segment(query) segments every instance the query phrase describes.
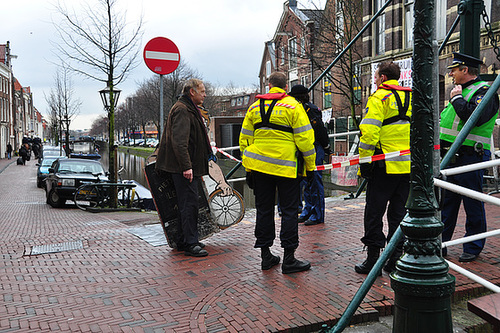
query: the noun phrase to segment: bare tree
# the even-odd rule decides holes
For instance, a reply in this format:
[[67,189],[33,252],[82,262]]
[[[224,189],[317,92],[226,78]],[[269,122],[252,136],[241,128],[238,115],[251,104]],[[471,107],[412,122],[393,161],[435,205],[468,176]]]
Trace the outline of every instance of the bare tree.
[[[309,1],[311,9],[300,9],[309,19],[305,21],[301,35],[308,37],[295,42],[293,49],[284,36],[282,40],[278,39],[276,54],[278,63],[288,63],[293,62],[300,72],[310,74],[311,84],[320,75],[354,38],[362,27],[362,0],[327,0],[323,10],[318,0]],[[324,108],[332,107],[335,116],[340,117],[351,116],[356,124],[356,114],[361,110],[360,105],[361,86],[359,62],[362,58],[362,42],[354,44],[340,59],[325,77],[325,81],[317,85],[313,91],[315,104],[319,100],[318,95],[324,98],[326,92],[328,96],[333,96]]]
[[78,99],[74,97],[74,91],[69,69],[65,67],[61,67],[57,71],[54,78],[55,82],[55,87],[51,89],[49,96],[45,96],[50,112],[49,118],[52,128],[58,128],[57,142],[59,145],[63,130],[64,130],[66,139],[65,143],[67,156],[69,153],[69,129],[71,121],[79,112],[82,102]]
[[117,178],[115,160],[116,152],[114,148],[114,120],[115,86],[124,80],[137,63],[142,35],[142,14],[136,27],[131,30],[127,30],[126,12],[120,12],[116,9],[118,0],[96,0],[84,4],[82,14],[78,14],[73,10],[68,10],[61,1],[56,4],[56,10],[63,18],[62,22],[53,22],[60,38],[56,46],[56,51],[62,63],[72,70],[86,77],[105,83],[110,90],[109,95],[110,104],[108,112],[109,134],[109,161],[110,181],[115,182]]
[[[138,85],[139,87],[134,97],[133,108],[134,112],[140,112],[145,115],[146,121],[152,121],[158,130],[160,127],[160,77],[156,75]],[[175,71],[163,77],[164,81],[163,88],[163,107],[166,112],[164,113],[165,119],[170,109],[175,103],[182,92],[182,87],[187,80],[194,77],[199,77],[199,74],[194,70],[188,67],[186,63],[181,60],[180,64]]]

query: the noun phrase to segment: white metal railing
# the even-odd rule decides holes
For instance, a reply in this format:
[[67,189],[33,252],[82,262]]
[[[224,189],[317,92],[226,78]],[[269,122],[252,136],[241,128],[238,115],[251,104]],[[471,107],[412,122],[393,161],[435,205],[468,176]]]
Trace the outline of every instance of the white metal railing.
[[[500,206],[500,199],[489,195],[460,186],[435,178],[434,181],[434,185],[474,199]],[[491,167],[495,167],[500,164],[500,160],[492,160],[490,161],[482,162],[454,168],[446,169],[440,171],[442,175],[447,176],[478,170]],[[453,263],[448,260],[445,260],[451,269],[482,285],[486,288],[496,293],[500,293],[500,287],[465,269],[460,266]],[[442,244],[442,248],[446,248],[452,245],[461,244],[476,240],[483,239],[492,236],[500,235],[500,229],[444,242]]]

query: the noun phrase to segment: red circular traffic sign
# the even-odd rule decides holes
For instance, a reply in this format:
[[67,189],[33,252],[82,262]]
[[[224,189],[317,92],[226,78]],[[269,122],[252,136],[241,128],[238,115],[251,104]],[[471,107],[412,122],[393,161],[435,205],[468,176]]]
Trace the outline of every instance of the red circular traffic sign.
[[149,41],[144,48],[143,57],[148,68],[154,72],[162,75],[171,73],[178,67],[180,60],[180,54],[177,47],[170,39],[163,37],[156,37]]

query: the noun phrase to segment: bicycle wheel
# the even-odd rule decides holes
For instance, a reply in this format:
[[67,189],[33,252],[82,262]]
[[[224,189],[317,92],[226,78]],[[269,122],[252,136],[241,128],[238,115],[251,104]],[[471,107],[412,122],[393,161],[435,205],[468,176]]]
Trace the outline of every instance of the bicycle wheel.
[[233,189],[233,195],[222,196],[223,192],[219,188],[210,195],[208,200],[210,208],[214,215],[215,221],[220,228],[224,229],[237,223],[241,221],[244,215],[245,209],[244,202],[240,193]]
[[75,203],[78,208],[84,210],[98,206],[99,201],[100,194],[99,196],[99,191],[94,184],[83,184],[75,191],[74,200]]

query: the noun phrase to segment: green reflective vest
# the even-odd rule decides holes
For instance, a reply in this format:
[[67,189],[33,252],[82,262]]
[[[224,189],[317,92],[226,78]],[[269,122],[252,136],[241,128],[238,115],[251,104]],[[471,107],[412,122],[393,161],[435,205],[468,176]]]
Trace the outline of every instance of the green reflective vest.
[[[441,114],[440,129],[440,139],[452,143],[455,141],[458,134],[463,127],[465,123],[462,119],[459,118],[451,102],[448,104]],[[490,149],[490,142],[496,118],[492,117],[489,121],[479,126],[474,126],[462,144],[468,146],[474,146],[478,142],[483,144],[484,149]],[[490,87],[485,81],[480,81],[466,87],[462,92],[462,95],[467,102],[470,102],[475,93],[482,87]]]

